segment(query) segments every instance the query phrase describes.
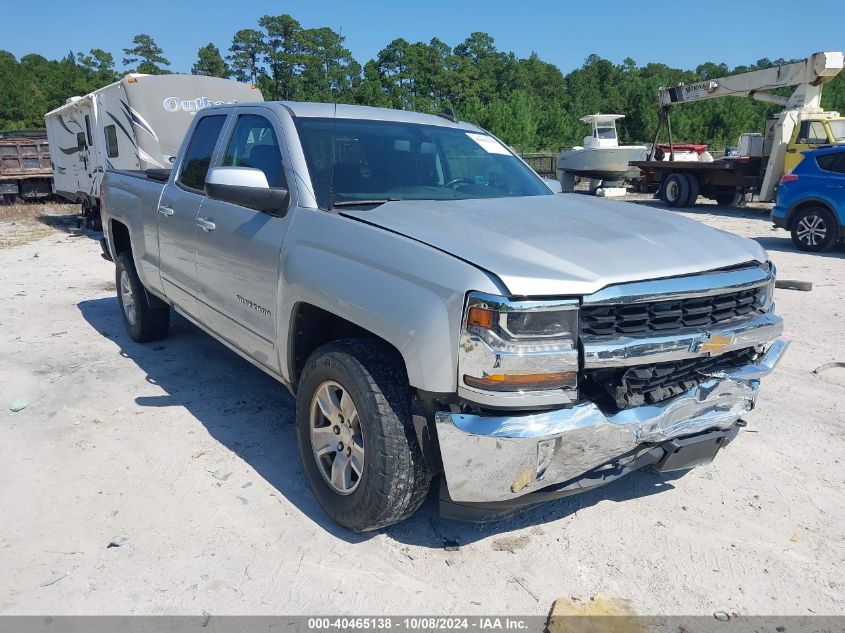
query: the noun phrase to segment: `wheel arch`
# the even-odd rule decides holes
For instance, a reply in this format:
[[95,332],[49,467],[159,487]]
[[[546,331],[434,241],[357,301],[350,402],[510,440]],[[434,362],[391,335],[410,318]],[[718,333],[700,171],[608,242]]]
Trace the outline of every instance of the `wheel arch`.
[[818,206],[822,207],[832,214],[838,222],[838,216],[830,203],[822,198],[816,197],[804,198],[793,204],[786,216],[785,228],[790,231],[793,227],[793,223],[796,217],[801,211]]
[[310,355],[319,347],[329,342],[352,338],[371,339],[386,346],[394,352],[407,371],[407,363],[398,348],[385,338],[353,322],[330,311],[305,301],[300,301],[293,306],[290,319],[290,328],[288,333],[287,358],[288,380],[295,395],[301,374]]
[[119,220],[113,218],[109,221],[108,232],[109,238],[108,242],[112,251],[112,256],[115,261],[122,252],[128,251],[131,255],[132,251],[130,232],[126,224]]

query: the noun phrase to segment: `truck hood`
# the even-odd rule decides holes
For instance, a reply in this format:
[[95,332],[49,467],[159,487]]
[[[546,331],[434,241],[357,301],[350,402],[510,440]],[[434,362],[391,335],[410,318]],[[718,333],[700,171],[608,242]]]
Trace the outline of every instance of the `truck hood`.
[[471,263],[495,275],[505,285],[509,295],[534,297],[590,294],[612,284],[692,274],[749,262],[766,260],[765,250],[754,241],[712,228],[674,213],[641,205],[599,199],[577,194],[528,197],[437,201],[403,201],[389,202],[369,210],[343,209],[342,214],[417,240]]

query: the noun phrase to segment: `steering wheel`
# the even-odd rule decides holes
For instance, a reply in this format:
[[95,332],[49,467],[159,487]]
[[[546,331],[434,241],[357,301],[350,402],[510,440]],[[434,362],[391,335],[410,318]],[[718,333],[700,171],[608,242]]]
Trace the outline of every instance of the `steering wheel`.
[[468,178],[461,177],[460,178],[456,178],[444,184],[445,187],[455,188],[459,184],[464,184],[473,185],[476,183]]

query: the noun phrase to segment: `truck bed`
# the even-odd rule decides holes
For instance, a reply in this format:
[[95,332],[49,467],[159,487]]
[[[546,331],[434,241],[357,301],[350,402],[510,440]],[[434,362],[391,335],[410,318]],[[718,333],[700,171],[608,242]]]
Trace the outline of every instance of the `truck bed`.
[[113,173],[136,178],[152,180],[159,182],[165,183],[168,181],[171,171],[170,169],[148,169],[146,170],[111,170],[107,173]]
[[758,157],[743,157],[741,158],[720,159],[710,162],[688,161],[660,161],[656,160],[632,161],[628,164],[639,169],[643,172],[643,180],[650,190],[657,190],[671,173],[681,173],[697,179],[701,195],[715,199],[735,191],[758,192],[762,183],[762,175],[764,168],[762,159]]

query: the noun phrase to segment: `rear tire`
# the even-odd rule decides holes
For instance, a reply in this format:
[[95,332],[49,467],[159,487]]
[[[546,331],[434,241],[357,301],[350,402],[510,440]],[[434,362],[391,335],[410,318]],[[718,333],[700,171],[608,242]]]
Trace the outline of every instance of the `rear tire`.
[[393,349],[377,341],[365,339],[348,339],[328,343],[320,347],[309,357],[299,382],[296,412],[298,441],[303,467],[315,498],[333,520],[347,529],[358,532],[376,529],[402,521],[416,511],[427,495],[431,479],[418,444],[411,413],[411,392],[403,365]]
[[669,207],[676,208],[686,206],[690,192],[690,182],[686,175],[681,173],[672,173],[665,180],[663,186],[663,199]]
[[169,329],[170,313],[170,307],[158,298],[148,295],[137,274],[132,257],[130,252],[123,251],[118,257],[116,263],[116,282],[118,301],[123,323],[127,332],[134,341],[141,343],[157,340],[165,337]]
[[801,250],[808,252],[823,252],[832,248],[838,241],[839,226],[833,214],[827,208],[816,206],[799,211],[791,223],[791,235],[793,243]]
[[691,207],[695,205],[700,192],[700,188],[698,179],[695,175],[687,174],[686,176],[689,182],[690,188],[688,198],[686,204],[683,206]]

